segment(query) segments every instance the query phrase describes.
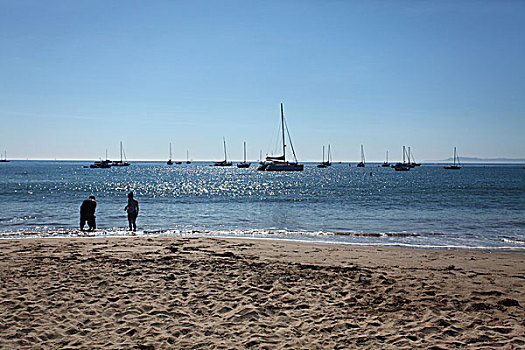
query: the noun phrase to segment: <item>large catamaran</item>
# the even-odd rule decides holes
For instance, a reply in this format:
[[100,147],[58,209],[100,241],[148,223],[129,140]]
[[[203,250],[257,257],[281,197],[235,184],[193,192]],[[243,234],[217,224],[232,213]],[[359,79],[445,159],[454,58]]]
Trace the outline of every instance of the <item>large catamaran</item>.
[[[282,142],[282,156],[270,156],[266,157],[266,161],[259,166],[257,170],[262,171],[303,171],[305,165],[298,163],[297,159],[290,136],[289,131],[285,123],[284,118],[283,105],[281,102],[281,120]],[[286,161],[286,146],[285,134],[288,134],[288,139],[289,139],[292,152],[294,158],[294,162]]]

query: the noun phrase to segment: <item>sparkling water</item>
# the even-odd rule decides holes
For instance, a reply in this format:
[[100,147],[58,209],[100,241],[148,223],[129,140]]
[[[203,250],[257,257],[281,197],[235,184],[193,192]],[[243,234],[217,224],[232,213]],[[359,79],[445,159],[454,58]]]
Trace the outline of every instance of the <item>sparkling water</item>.
[[408,172],[397,172],[392,169],[367,164],[366,168],[349,167],[347,163],[321,169],[306,163],[304,172],[284,173],[258,172],[255,165],[247,169],[211,167],[205,162],[169,166],[162,162],[133,162],[131,166],[106,169],[82,168],[89,162],[14,161],[0,164],[0,232],[2,237],[17,237],[29,235],[78,235],[80,203],[91,194],[97,198],[97,235],[126,235],[127,217],[124,208],[127,203],[127,193],[133,190],[141,206],[138,220],[139,234],[215,235],[282,238],[329,242],[407,246],[477,248],[525,250],[525,168],[521,165],[466,165],[460,170],[446,170],[440,165],[423,165]]

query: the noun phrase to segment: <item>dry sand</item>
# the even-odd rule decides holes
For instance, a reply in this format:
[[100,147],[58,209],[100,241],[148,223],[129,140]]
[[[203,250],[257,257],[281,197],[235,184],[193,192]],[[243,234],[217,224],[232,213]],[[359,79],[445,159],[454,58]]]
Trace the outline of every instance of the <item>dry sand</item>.
[[106,348],[139,349],[194,348],[215,349],[314,349],[379,348],[408,349],[495,348],[512,349],[525,348],[525,272],[524,253],[498,252],[419,250],[235,239],[175,237],[132,237],[128,238],[22,239],[0,240],[0,349]]

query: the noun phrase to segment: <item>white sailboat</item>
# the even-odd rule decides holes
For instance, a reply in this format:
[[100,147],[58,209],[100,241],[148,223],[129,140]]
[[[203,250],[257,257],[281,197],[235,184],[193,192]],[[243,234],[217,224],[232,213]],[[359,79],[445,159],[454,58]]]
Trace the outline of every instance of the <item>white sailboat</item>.
[[453,164],[454,165],[444,166],[444,169],[451,170],[457,170],[461,169],[461,165],[459,161],[459,156],[457,156],[456,147],[454,147]]
[[[282,142],[282,156],[271,157],[269,156],[266,157],[266,161],[259,166],[257,170],[262,171],[303,171],[305,165],[298,163],[288,130],[285,124],[284,119],[283,105],[281,102],[281,120]],[[286,151],[285,130],[285,126],[290,142],[291,149],[294,157],[295,162],[290,162],[286,161]]]
[[246,142],[245,140],[243,144],[244,146],[244,158],[243,162],[237,164],[237,167],[240,168],[249,168],[251,165],[251,163],[247,163],[246,160]]
[[227,156],[226,145],[225,139],[223,136],[224,155],[225,157],[224,161],[215,162],[213,165],[214,166],[219,166],[223,167],[228,166],[232,166],[232,162],[228,162],[227,160]]

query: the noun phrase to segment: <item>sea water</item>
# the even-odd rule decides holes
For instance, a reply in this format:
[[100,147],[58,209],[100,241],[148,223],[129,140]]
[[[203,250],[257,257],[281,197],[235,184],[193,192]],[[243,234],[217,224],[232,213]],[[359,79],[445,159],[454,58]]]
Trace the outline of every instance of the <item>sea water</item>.
[[319,169],[313,164],[306,164],[304,172],[282,173],[259,172],[254,165],[247,169],[212,167],[204,162],[169,166],[162,162],[133,162],[131,166],[106,169],[83,168],[86,162],[47,161],[14,161],[0,164],[0,237],[55,236],[79,236],[79,206],[90,194],[97,198],[97,230],[94,235],[127,235],[127,218],[124,208],[127,203],[127,192],[133,191],[141,206],[138,220],[139,234],[170,235],[214,235],[306,240],[310,241],[417,247],[499,249],[525,250],[525,168],[521,165],[466,165],[460,170],[446,170],[440,165],[423,165],[408,172],[399,172],[373,164],[361,169],[341,163],[325,169]]

